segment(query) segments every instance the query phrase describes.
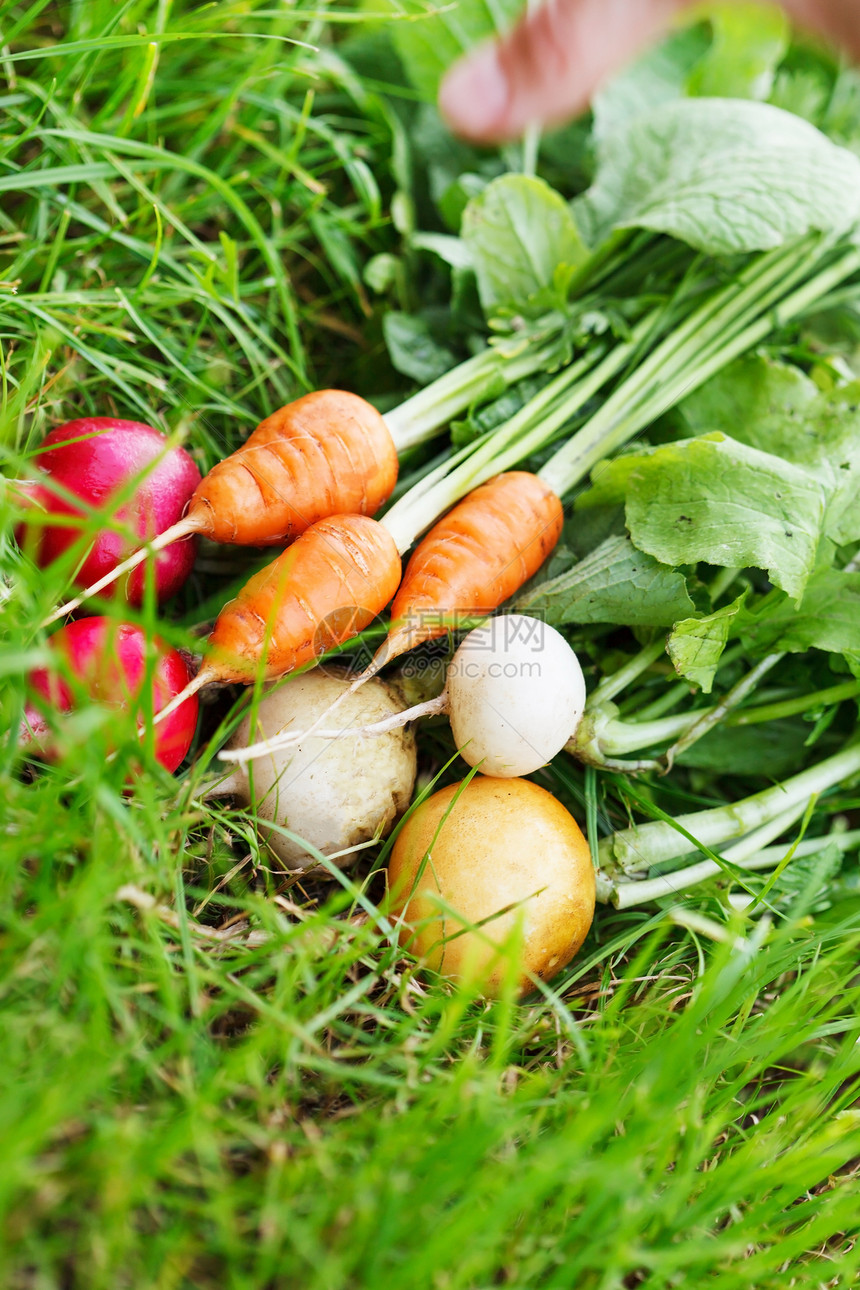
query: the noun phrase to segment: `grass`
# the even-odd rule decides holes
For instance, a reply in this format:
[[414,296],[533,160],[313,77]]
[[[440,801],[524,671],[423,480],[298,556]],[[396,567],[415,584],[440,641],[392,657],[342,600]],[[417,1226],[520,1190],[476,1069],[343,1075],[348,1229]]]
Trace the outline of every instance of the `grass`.
[[[332,880],[287,881],[272,869],[246,816],[202,800],[212,750],[203,738],[193,765],[174,779],[150,761],[130,794],[126,775],[141,753],[129,724],[85,711],[67,725],[63,762],[31,776],[15,745],[26,671],[44,655],[36,622],[65,586],[62,570],[37,576],[7,536],[0,553],[6,584],[0,657],[5,732],[0,747],[0,1267],[9,1290],[277,1287],[472,1290],[497,1285],[550,1288],[851,1286],[858,1279],[857,1212],[860,907],[852,893],[813,919],[802,899],[757,923],[734,914],[719,887],[649,911],[600,912],[586,948],[548,997],[488,1003],[420,975],[394,944],[370,861]],[[390,211],[420,196],[409,148],[408,95],[367,88],[341,58],[339,40],[373,42],[373,26],[347,7],[303,11],[250,1],[202,7],[166,0],[48,4],[0,3],[0,340],[2,355],[0,445],[12,474],[52,426],[75,415],[120,413],[179,432],[205,468],[286,399],[331,380],[386,399],[399,390],[381,342],[382,309],[419,290]],[[246,575],[247,557],[210,549],[159,631],[186,643]],[[561,757],[546,781],[572,806],[593,839],[622,816],[613,779]],[[397,284],[378,297],[364,284],[363,267],[378,254],[398,257]],[[450,755],[443,735],[427,731],[421,770],[432,776]],[[206,709],[202,734],[213,735],[223,710]],[[138,618],[154,628],[155,606],[146,603]],[[699,801],[721,786],[699,779]]]

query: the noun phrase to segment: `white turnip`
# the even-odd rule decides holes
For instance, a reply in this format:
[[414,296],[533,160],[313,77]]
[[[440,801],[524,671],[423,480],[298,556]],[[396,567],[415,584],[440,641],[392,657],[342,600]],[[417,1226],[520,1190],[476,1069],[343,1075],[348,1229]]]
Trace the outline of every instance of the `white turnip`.
[[530,774],[558,754],[577,727],[585,705],[585,683],[577,656],[558,631],[540,621],[521,614],[496,616],[466,636],[449,665],[446,682],[447,705],[454,741],[466,762],[492,777],[512,777]]
[[288,746],[311,734],[318,738],[350,740],[358,735],[384,734],[419,717],[448,712],[456,745],[467,763],[494,777],[513,777],[531,774],[557,755],[574,733],[582,717],[586,698],[584,678],[576,655],[559,632],[539,620],[520,614],[499,615],[466,635],[448,666],[444,691],[438,698],[404,711],[375,724],[358,729],[352,721],[335,730],[321,729],[325,718],[345,701],[340,697],[309,729],[293,733],[289,730],[269,740],[222,753],[226,760],[243,761]]
[[[254,811],[261,836],[288,869],[303,870],[315,867],[315,859],[301,843],[266,825],[274,823],[285,827],[325,855],[336,855],[341,866],[358,856],[343,858],[341,853],[388,832],[410,802],[417,772],[414,733],[400,728],[380,737],[362,736],[338,743],[308,736],[287,753],[266,754],[242,766],[215,790],[219,794],[231,793]],[[232,738],[230,747],[244,747],[252,734],[274,736],[285,730],[306,728],[349,688],[349,677],[329,670],[304,673],[266,694],[251,715],[247,716]],[[393,689],[378,679],[347,696],[342,707],[344,721],[358,727],[400,712],[403,705]]]

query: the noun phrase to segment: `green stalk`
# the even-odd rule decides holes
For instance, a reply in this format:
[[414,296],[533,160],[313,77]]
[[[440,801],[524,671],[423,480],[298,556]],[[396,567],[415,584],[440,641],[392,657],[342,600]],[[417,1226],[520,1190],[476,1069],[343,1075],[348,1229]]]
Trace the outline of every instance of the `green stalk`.
[[[601,886],[607,901],[620,910],[665,897],[679,894],[693,886],[726,873],[725,869],[712,860],[704,860],[697,863],[651,879],[636,881],[603,882]],[[794,806],[791,810],[778,815],[723,852],[723,861],[748,871],[771,869],[785,858],[786,846],[768,848],[768,844],[792,827],[803,814],[806,807],[802,803]],[[822,846],[820,840],[813,844],[812,854]],[[793,852],[797,856],[802,843]]]
[[[619,757],[677,739],[691,729],[691,716],[690,712],[666,716],[650,716],[628,721],[617,721],[609,712],[601,722],[600,705],[589,702],[582,726],[566,747],[575,756],[581,751],[581,741],[590,745],[592,754]],[[723,723],[729,727],[741,727],[784,719],[805,713],[819,707],[831,706],[849,699],[860,697],[860,681],[852,680],[823,690],[752,708],[726,712]],[[694,714],[696,722],[720,712],[720,707],[703,708]]]
[[732,726],[742,726],[783,719],[804,713],[820,706],[830,706],[848,699],[860,696],[860,681],[852,680],[817,692],[729,714],[726,724]]
[[[758,257],[732,284],[716,292],[696,308],[631,371],[592,418],[544,466],[538,474],[560,496],[574,487],[595,464],[619,447],[730,361],[767,337],[773,329],[798,315],[860,267],[860,248],[844,250],[835,263],[809,277],[814,268],[833,253],[832,241],[816,234]],[[402,552],[445,511],[469,491],[494,475],[509,469],[547,443],[568,422],[659,333],[670,309],[663,305],[641,320],[629,341],[616,346],[595,367],[592,355],[563,372],[507,423],[482,442],[452,470],[401,497],[383,520]]]
[[485,350],[460,364],[386,414],[385,419],[399,454],[424,443],[449,422],[469,409],[475,403],[489,398],[521,380],[544,369],[555,349],[555,344],[528,344],[522,353],[507,357],[496,347],[488,346]]
[[712,605],[716,604],[731,586],[742,570],[737,568],[722,568],[714,577],[709,588],[709,593]]
[[[689,682],[678,680],[666,688],[658,696],[645,706],[638,708],[630,715],[629,719],[637,723],[655,720],[664,716],[675,708],[684,700],[689,697],[690,689]],[[641,696],[633,695],[631,702],[638,702]]]
[[665,755],[666,769],[670,770],[676,757],[680,756],[725,719],[733,708],[737,708],[767,674],[785,655],[781,652],[775,652],[762,659],[726,693],[722,700],[711,711],[699,714],[685,732],[667,751]]
[[[677,823],[704,846],[711,848],[748,832],[791,810],[798,803],[807,804],[810,799],[823,793],[860,772],[860,743],[854,743],[841,752],[780,784],[762,791],[738,802],[678,817]],[[691,846],[690,840],[671,825],[661,820],[620,831],[600,844],[601,865],[608,868],[620,867],[625,873],[637,873],[689,853]]]
[[662,656],[665,650],[665,641],[662,636],[642,649],[620,668],[600,682],[589,698],[588,707],[595,708],[612,700],[638,678]]
[[614,376],[620,371],[658,321],[658,310],[648,315],[634,330],[631,338],[602,357],[602,351],[587,354],[561,372],[507,422],[472,448],[466,459],[434,480],[433,486],[428,488],[425,481],[405,494],[388,512],[382,521],[393,535],[400,551],[406,551],[418,536],[463,495],[506,467],[499,464],[506,446],[512,444],[515,461],[529,453],[533,440],[536,447],[547,441]]
[[[556,453],[539,472],[541,478],[561,496],[575,486],[595,465],[737,357],[765,339],[775,329],[798,315],[835,284],[860,269],[860,250],[852,247],[841,255],[837,263],[820,272],[786,297],[784,292],[809,273],[810,243],[805,239],[789,251],[764,255],[743,277],[743,289],[727,288],[698,310],[648,357],[627,381],[623,382],[593,418]],[[819,261],[830,252],[829,244],[815,259]]]
[[756,260],[736,281],[712,296],[667,337],[614,392],[595,415],[543,468],[540,476],[560,495],[569,490],[605,455],[619,447],[654,417],[648,414],[649,402],[656,396],[647,389],[656,382],[665,404],[664,411],[698,384],[694,365],[725,344],[725,336],[780,297],[785,288],[787,262],[793,263],[792,281],[808,271],[806,261],[798,263],[797,246],[772,252]]
[[[547,369],[558,354],[561,325],[551,328],[551,338],[546,340],[547,326],[536,336],[512,337],[488,346],[480,353],[465,361],[384,415],[399,454],[425,442],[444,426],[478,402],[484,402],[523,379]],[[568,285],[568,299],[574,299],[586,287],[611,277],[617,272],[628,267],[633,234],[629,231],[615,233],[595,254],[588,259]],[[678,247],[672,247],[661,258],[670,262],[677,257]],[[650,235],[643,243],[646,250],[656,240]]]

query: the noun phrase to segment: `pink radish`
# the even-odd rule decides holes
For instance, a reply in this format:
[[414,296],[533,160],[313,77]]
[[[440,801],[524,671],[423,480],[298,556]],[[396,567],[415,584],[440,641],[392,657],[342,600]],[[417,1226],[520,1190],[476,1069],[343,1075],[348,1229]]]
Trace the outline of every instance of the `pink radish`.
[[[81,517],[81,524],[22,524],[18,537],[43,569],[58,559],[80,538],[87,525],[84,511],[51,485],[51,481],[115,521],[125,522],[131,531],[128,536],[107,527],[97,535],[74,577],[75,584],[84,588],[111,571],[139,544],[135,539],[156,537],[180,519],[201,476],[192,458],[180,447],[169,447],[164,435],[146,424],[106,417],[93,417],[70,421],[49,433],[36,459],[41,478],[24,486],[27,500],[50,516]],[[190,574],[195,554],[195,540],[191,536],[166,548],[155,557],[155,584],[160,602],[174,594]],[[145,568],[138,568],[128,578],[124,592],[125,599],[136,606],[142,602],[145,584]],[[133,485],[132,498],[114,512],[110,499],[122,490],[128,495]]]
[[[186,686],[192,674],[181,653],[157,639],[150,644],[142,628],[101,616],[77,620],[64,626],[50,638],[49,644],[63,662],[58,670],[36,669],[27,678],[37,701],[26,704],[23,741],[34,744],[45,757],[57,756],[52,725],[46,715],[47,708],[66,713],[75,709],[82,690],[91,701],[122,710],[140,709],[143,717],[148,705],[141,703],[142,691],[149,676],[152,685],[151,708],[155,714]],[[155,756],[168,771],[174,771],[186,756],[196,729],[198,703],[195,695],[181,704],[171,716],[157,726],[155,734]],[[151,648],[158,654],[154,666],[151,661]]]

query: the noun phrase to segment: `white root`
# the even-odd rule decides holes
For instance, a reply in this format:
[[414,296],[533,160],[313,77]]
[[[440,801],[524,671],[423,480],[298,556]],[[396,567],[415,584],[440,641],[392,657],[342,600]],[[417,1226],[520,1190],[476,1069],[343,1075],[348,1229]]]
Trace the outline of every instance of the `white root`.
[[197,523],[187,516],[153,539],[145,543],[129,557],[82,591],[79,595],[59,606],[40,624],[41,628],[45,628],[76,610],[89,598],[96,595],[124,575],[138,567],[146,558],[155,554],[176,541],[191,535],[197,531]]
[[[441,714],[447,710],[447,691],[438,697],[371,724],[330,730],[318,729],[316,721],[305,730],[289,735],[276,737],[245,748],[224,749],[219,752],[219,758],[229,762],[243,764],[258,757],[302,744],[310,738],[328,741],[367,736],[381,736],[402,728],[420,718]],[[355,692],[355,687],[351,687],[322,715],[321,720],[348,695]]]

